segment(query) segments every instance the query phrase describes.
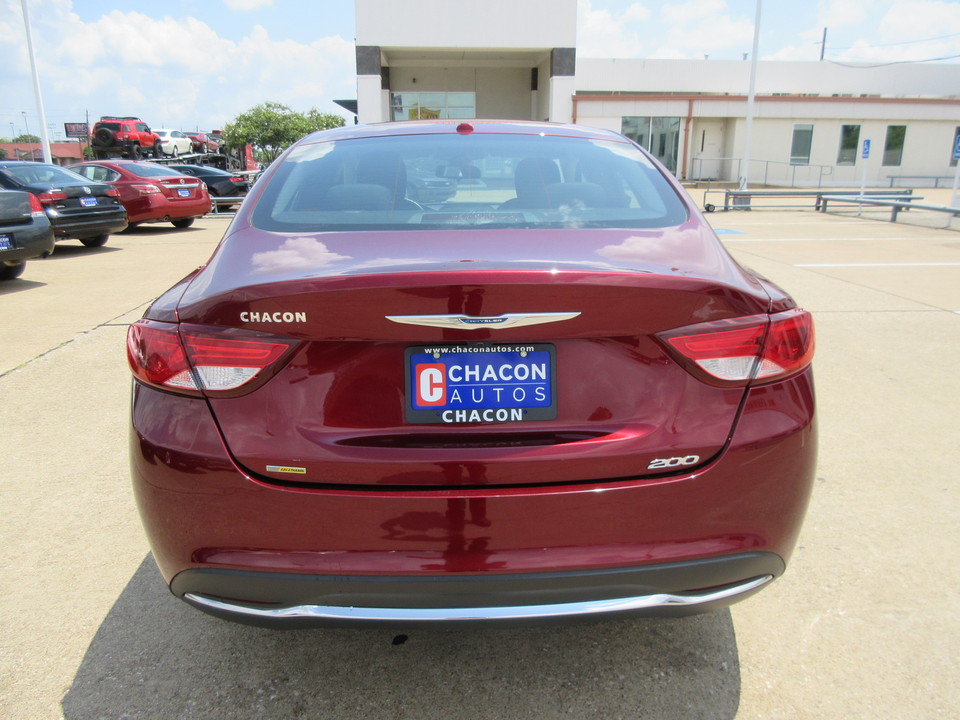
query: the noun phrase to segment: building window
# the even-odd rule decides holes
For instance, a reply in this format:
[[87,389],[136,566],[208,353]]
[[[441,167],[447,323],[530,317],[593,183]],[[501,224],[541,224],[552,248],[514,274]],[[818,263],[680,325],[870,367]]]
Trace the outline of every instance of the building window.
[[840,143],[837,160],[837,166],[851,165],[855,165],[859,143],[860,129],[860,125],[841,125]]
[[681,122],[681,117],[622,117],[621,132],[653,155],[673,173],[676,174]]
[[951,147],[950,158],[951,156],[950,165],[952,167],[956,167],[958,162],[955,156],[954,152],[954,148],[957,148],[957,145],[960,140],[960,126],[955,128],[955,133],[952,146]]
[[812,142],[813,124],[794,124],[790,161],[790,165],[808,165],[810,161]]
[[882,166],[900,166],[901,164],[905,137],[906,126],[902,125],[891,125],[887,127]]
[[401,92],[392,94],[391,102],[392,112],[393,121],[428,119],[472,119],[476,117],[476,94],[472,92]]

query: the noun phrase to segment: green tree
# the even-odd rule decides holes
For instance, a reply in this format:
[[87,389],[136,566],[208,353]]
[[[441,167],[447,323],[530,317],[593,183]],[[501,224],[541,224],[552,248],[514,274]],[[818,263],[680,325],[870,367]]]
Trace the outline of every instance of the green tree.
[[39,143],[40,139],[38,136],[30,134],[22,134],[12,139],[12,142],[17,143]]
[[266,102],[238,115],[233,121],[226,124],[222,133],[228,147],[232,149],[237,149],[249,144],[253,146],[256,159],[268,165],[288,147],[298,140],[311,132],[344,126],[344,119],[337,115],[325,113],[312,109],[306,113],[299,113],[280,103]]

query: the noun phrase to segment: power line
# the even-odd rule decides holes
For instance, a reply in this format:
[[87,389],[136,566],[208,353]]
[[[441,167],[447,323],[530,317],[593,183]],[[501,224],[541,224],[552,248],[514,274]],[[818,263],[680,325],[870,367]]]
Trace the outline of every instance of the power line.
[[[884,44],[877,44],[871,43],[870,48],[890,47],[928,42],[960,36],[960,32],[930,38],[897,42]],[[831,48],[833,50],[845,50],[858,49],[856,45],[851,47]]]
[[882,63],[869,64],[857,63],[857,61],[843,62],[832,60],[827,60],[827,62],[841,66],[862,69],[877,68],[903,64],[916,64],[930,62],[936,62],[950,60],[960,58],[960,54],[935,58],[931,58],[918,60],[908,60],[894,61]]

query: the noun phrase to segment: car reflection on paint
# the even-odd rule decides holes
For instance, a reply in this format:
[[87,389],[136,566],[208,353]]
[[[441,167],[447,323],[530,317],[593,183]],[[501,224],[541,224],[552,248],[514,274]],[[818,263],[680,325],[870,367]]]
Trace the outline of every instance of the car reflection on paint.
[[[589,616],[674,615],[714,610],[749,596],[785,572],[805,511],[816,461],[812,320],[782,289],[736,264],[676,181],[640,147],[611,131],[541,123],[435,121],[337,129],[311,135],[290,148],[255,185],[209,262],[162,295],[128,331],[128,357],[134,373],[131,462],[135,494],[156,561],[173,594],[215,616],[267,626],[529,622]],[[415,196],[424,167],[451,185],[428,202]]]

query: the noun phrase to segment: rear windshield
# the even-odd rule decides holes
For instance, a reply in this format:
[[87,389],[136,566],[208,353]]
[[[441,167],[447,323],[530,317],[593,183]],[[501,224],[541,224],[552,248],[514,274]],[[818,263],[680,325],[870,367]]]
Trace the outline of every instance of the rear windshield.
[[184,173],[200,176],[212,176],[233,177],[233,174],[216,168],[205,166],[186,167],[180,166],[172,166],[172,168]]
[[184,173],[163,166],[150,163],[131,163],[123,166],[128,172],[141,177],[168,177],[166,176],[180,177]]
[[473,133],[469,135],[424,135],[379,137],[307,144],[294,149],[270,179],[253,217],[253,225],[265,230],[296,232],[334,230],[421,229],[539,227],[660,227],[681,224],[687,217],[685,206],[667,181],[639,149],[630,143],[565,137]]
[[57,184],[76,184],[82,182],[88,182],[87,179],[73,172],[54,165],[35,163],[29,163],[21,165],[4,166],[2,171],[23,184],[42,184],[46,183]]

